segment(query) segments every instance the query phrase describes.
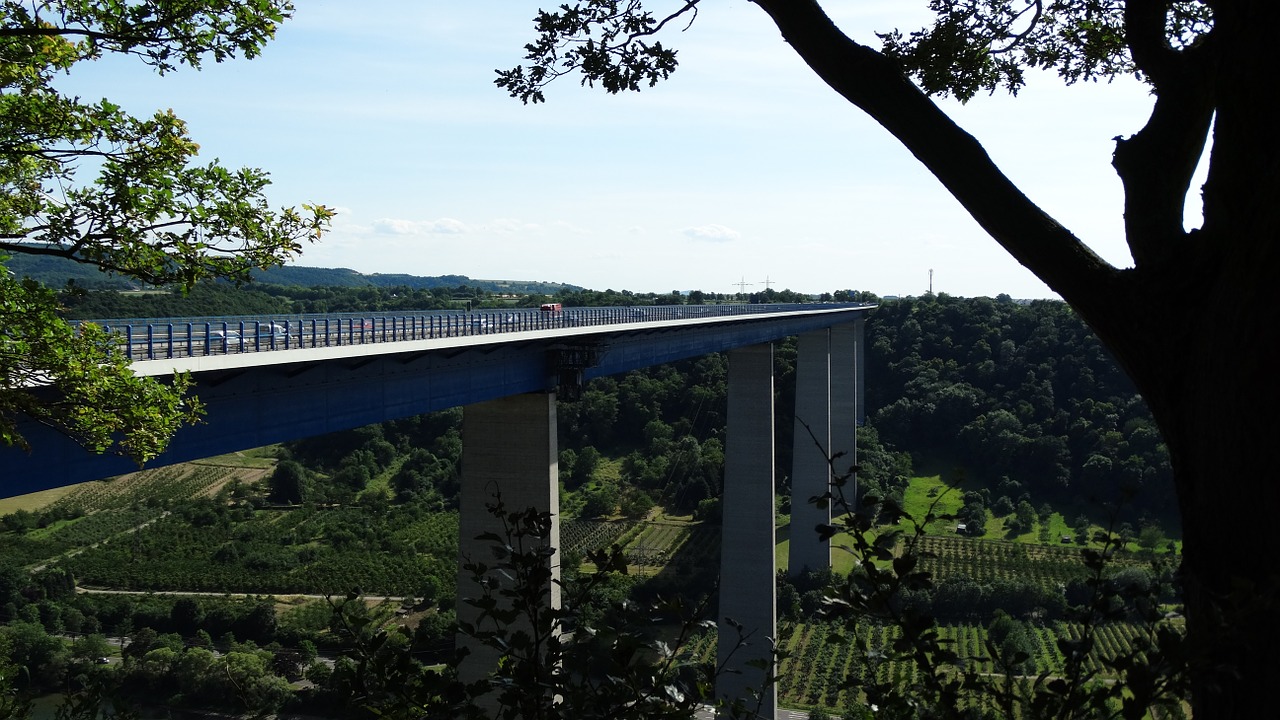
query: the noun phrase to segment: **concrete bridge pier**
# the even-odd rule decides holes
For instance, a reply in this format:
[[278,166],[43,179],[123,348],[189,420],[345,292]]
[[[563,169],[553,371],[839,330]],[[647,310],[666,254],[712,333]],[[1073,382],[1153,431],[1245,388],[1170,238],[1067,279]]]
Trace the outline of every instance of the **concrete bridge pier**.
[[[553,548],[560,548],[558,464],[555,393],[518,394],[464,407],[459,530],[459,563],[456,611],[460,622],[476,624],[480,611],[462,600],[479,597],[483,591],[463,565],[473,560],[493,567],[499,562],[492,542],[475,540],[486,531],[504,535],[503,523],[486,508],[495,502],[494,494],[499,491],[507,513],[531,508],[552,513],[551,533],[544,545]],[[472,653],[459,665],[459,676],[465,683],[485,678],[497,665],[500,653],[460,634],[457,642]],[[560,555],[558,551],[549,559],[552,580],[547,599],[549,608],[560,608]],[[495,587],[510,586],[512,581],[491,571],[484,581]],[[480,624],[481,629],[496,629],[492,619]],[[528,625],[516,625],[508,630],[529,629]]]
[[[761,688],[767,675],[750,663],[760,661],[770,668],[776,631],[775,562],[774,394],[772,345],[765,343],[730,350],[720,585],[718,664],[727,670],[717,678],[716,697],[730,701],[743,700],[761,718],[774,718],[777,710],[777,687]],[[552,530],[546,546],[560,548],[555,393],[530,393],[469,405],[464,409],[458,598],[479,597],[483,590],[461,566],[470,560],[495,565],[492,543],[474,539],[483,532],[503,533],[502,523],[486,510],[499,490],[508,512],[532,507],[552,513]],[[862,368],[865,356],[861,320],[803,334],[799,338],[792,515],[791,568],[830,568],[830,544],[818,542],[812,526],[830,521],[830,510],[810,506],[807,498],[827,492],[833,469],[822,449],[835,458],[834,474],[845,475],[856,462],[856,427],[863,415]],[[458,669],[464,682],[482,679],[496,666],[499,654],[462,635],[458,642],[472,652]],[[480,611],[461,601],[456,605],[460,622],[475,623]],[[551,584],[547,600],[550,607],[560,607],[559,585]],[[558,552],[550,559],[552,578],[559,580]],[[856,480],[846,485],[846,497],[852,500],[856,493]],[[491,574],[486,582],[496,585],[510,581]]]
[[796,375],[796,417],[794,426],[791,519],[788,572],[795,577],[808,570],[830,569],[831,565],[830,542],[819,539],[814,527],[831,522],[831,506],[819,507],[809,502],[810,498],[826,493],[834,476],[846,478],[844,494],[851,507],[856,498],[856,479],[851,471],[856,462],[856,428],[861,399],[858,350],[861,334],[860,323],[846,323],[799,336]]
[[[772,684],[760,694],[765,673],[748,665],[753,660],[763,660],[772,669],[772,643],[776,637],[774,461],[772,346],[767,343],[730,350],[728,364],[728,398],[724,481],[720,589],[718,662],[726,671],[716,679],[716,697],[730,701],[741,699],[755,710],[758,693],[758,716],[773,719],[777,703],[777,689]],[[741,638],[731,621],[741,628]]]
[[863,339],[863,320],[832,326],[830,347],[831,359],[831,455],[835,458],[832,470],[836,478],[845,477],[844,495],[851,508],[856,509],[857,477],[852,471],[857,462],[856,428],[862,417],[865,350]]
[[794,578],[808,571],[829,569],[831,565],[830,543],[815,532],[816,526],[830,524],[831,504],[815,505],[809,499],[824,494],[829,490],[832,468],[829,458],[832,454],[832,421],[834,369],[831,330],[823,329],[799,335],[797,347],[795,411],[791,484],[791,513],[788,574]]

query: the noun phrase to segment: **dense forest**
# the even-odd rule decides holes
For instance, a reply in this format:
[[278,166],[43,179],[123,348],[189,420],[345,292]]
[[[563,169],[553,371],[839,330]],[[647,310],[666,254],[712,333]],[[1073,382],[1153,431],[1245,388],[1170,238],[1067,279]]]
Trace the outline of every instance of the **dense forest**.
[[944,471],[956,468],[976,476],[994,497],[1017,499],[1027,493],[1037,502],[1091,504],[1116,507],[1130,521],[1145,516],[1163,519],[1176,517],[1168,456],[1148,408],[1096,338],[1065,303],[1050,301],[1016,302],[1006,297],[965,299],[942,296],[885,301],[868,321],[869,364],[867,385],[869,420],[887,445],[909,450],[915,458]]

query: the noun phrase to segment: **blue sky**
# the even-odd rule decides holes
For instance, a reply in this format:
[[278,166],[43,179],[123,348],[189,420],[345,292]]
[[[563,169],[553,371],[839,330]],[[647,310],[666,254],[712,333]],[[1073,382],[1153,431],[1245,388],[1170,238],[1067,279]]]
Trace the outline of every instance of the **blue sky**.
[[[781,40],[765,14],[745,0],[709,2],[692,28],[666,40],[680,49],[681,66],[668,82],[638,94],[611,96],[565,77],[550,89],[546,105],[524,106],[493,86],[494,70],[518,64],[539,3],[520,0],[463,3],[434,0],[305,0],[261,57],[156,77],[140,64],[115,60],[78,70],[69,86],[84,97],[108,96],[138,114],[170,107],[187,121],[204,159],[264,168],[273,176],[273,204],[322,203],[340,209],[332,233],[306,250],[299,264],[424,275],[463,274],[474,278],[561,281],[598,289],[736,291],[738,282],[813,293],[851,287],[884,295],[920,294],[927,289],[932,268],[934,290],[964,296],[1052,297],[1050,291],[995,244],[888,134],[822,84]],[[1150,111],[1145,90],[1129,82],[1064,88],[1051,77],[1012,97],[980,97],[966,106],[944,103],[1029,196],[1114,264],[1130,265],[1122,238],[1120,184],[1109,165],[1113,136],[1135,133]],[[897,2],[829,2],[828,11],[857,40],[874,44],[872,30],[914,29],[925,15]]]

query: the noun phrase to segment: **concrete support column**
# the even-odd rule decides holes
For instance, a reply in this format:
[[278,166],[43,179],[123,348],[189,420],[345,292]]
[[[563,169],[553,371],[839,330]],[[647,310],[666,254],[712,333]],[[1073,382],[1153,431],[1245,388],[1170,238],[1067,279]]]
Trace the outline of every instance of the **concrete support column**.
[[[472,560],[490,565],[496,564],[493,543],[474,539],[483,532],[503,533],[502,525],[485,507],[494,502],[494,493],[500,491],[508,512],[531,508],[552,513],[553,521],[548,547],[559,548],[558,452],[556,434],[555,393],[529,393],[466,406],[463,418],[459,534],[459,566],[456,610],[460,622],[475,623],[480,612],[462,600],[481,596],[481,589],[462,565]],[[499,653],[459,635],[458,643],[472,652],[459,666],[462,681],[471,682],[486,677],[497,665]],[[550,589],[550,605],[558,608],[560,604],[559,572],[559,552],[550,558],[553,580]],[[508,585],[510,580],[491,572],[489,582]]]
[[[729,352],[726,456],[724,475],[721,578],[720,590],[718,662],[729,671],[717,677],[716,696],[730,701],[741,699],[754,709],[764,676],[761,670],[747,665],[752,660],[772,661],[772,639],[776,637],[774,459],[772,348],[768,343],[733,350]],[[776,710],[777,687],[769,687],[759,702],[760,717],[773,718]],[[746,645],[738,648],[739,634],[725,619],[741,625]]]
[[835,462],[833,469],[836,476],[848,476],[845,485],[845,497],[851,504],[856,503],[857,479],[850,473],[857,460],[856,429],[858,423],[861,399],[860,385],[862,372],[857,354],[861,336],[861,321],[834,326],[831,330],[831,390],[832,406],[831,445],[833,457],[843,453]]
[[865,387],[867,344],[865,340],[865,316],[859,316],[857,320],[853,323],[856,348],[855,353],[856,385],[856,404],[855,419],[858,426],[865,424]]
[[831,476],[831,466],[828,459],[832,452],[832,359],[830,330],[823,329],[799,335],[797,348],[795,412],[791,484],[791,515],[788,572],[793,577],[808,571],[829,569],[831,564],[830,543],[815,532],[816,526],[830,524],[831,512],[830,505],[815,506],[809,499],[828,492]]

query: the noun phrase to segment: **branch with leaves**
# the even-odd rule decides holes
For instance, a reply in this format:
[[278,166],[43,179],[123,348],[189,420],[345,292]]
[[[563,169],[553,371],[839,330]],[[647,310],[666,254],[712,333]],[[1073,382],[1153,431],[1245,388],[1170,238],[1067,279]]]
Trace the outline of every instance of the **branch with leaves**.
[[[279,265],[299,254],[304,243],[319,239],[334,215],[322,204],[272,210],[266,197],[269,176],[259,168],[229,169],[217,163],[195,164],[199,147],[171,110],[136,118],[108,99],[91,102],[61,93],[54,83],[81,64],[114,53],[135,56],[159,73],[257,54],[294,9],[286,0],[203,0],[199,2],[72,0],[28,2],[0,1],[0,264],[8,255],[29,254],[61,257],[155,285],[176,285],[187,290],[202,279],[247,280],[252,269]],[[159,455],[176,429],[199,416],[199,402],[182,399],[191,382],[184,376],[166,382],[134,377],[110,340],[92,328],[75,328],[61,319],[51,294],[0,269],[4,324],[0,339],[0,443],[28,448],[18,428],[20,415],[55,428],[96,452],[117,451],[142,462]]]
[[638,91],[644,85],[651,87],[668,78],[676,67],[676,51],[666,47],[659,41],[647,41],[671,22],[688,15],[687,27],[696,19],[699,0],[684,0],[677,8],[660,18],[644,10],[640,0],[591,0],[572,6],[563,4],[558,11],[540,11],[534,21],[538,34],[537,40],[525,46],[528,67],[519,66],[507,71],[499,71],[495,84],[526,104],[545,102],[544,88],[556,79],[576,71],[582,71],[584,85],[594,87],[598,82],[607,92]]

